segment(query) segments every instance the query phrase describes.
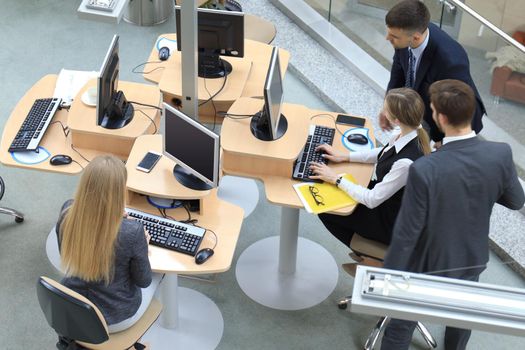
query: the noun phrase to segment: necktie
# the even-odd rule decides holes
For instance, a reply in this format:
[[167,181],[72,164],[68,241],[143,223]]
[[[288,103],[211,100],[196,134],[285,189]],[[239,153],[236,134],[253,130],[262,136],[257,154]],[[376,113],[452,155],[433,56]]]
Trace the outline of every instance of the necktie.
[[410,48],[408,48],[408,67],[406,77],[406,82],[405,87],[413,88],[415,84],[414,78],[415,62],[415,58]]

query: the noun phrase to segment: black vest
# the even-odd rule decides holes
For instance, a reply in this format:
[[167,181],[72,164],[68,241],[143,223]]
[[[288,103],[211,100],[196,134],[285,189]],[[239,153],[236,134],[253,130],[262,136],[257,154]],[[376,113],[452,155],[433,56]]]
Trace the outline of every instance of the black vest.
[[[368,188],[373,189],[377,183],[381,182],[385,176],[389,173],[393,165],[397,160],[404,159],[416,160],[423,155],[423,151],[419,148],[417,136],[404,146],[399,153],[396,153],[396,149],[393,145],[387,152],[384,152],[384,147],[378,155],[378,160],[376,168],[376,180],[370,181]],[[404,190],[404,186],[394,194],[391,197],[374,209],[379,212],[379,217],[385,230],[391,234],[398,213],[400,209]]]

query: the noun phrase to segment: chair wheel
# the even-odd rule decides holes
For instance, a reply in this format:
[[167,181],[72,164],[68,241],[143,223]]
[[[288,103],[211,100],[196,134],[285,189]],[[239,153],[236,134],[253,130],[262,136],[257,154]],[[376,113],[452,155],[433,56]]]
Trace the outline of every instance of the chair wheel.
[[342,301],[338,303],[338,308],[342,310],[348,309],[347,308],[348,305],[346,301]]
[[25,220],[24,219],[23,217],[17,217],[19,216],[15,217],[15,222],[17,223],[21,223]]

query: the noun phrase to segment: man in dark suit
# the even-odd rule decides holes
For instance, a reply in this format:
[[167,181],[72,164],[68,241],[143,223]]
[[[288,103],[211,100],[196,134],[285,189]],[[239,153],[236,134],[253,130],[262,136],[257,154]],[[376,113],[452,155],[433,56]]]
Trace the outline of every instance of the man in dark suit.
[[[400,211],[395,224],[391,243],[384,262],[384,268],[421,273],[432,273],[442,276],[477,281],[489,258],[489,227],[491,211],[495,203],[517,210],[523,207],[525,196],[517,176],[510,147],[506,144],[480,140],[471,129],[471,121],[475,106],[475,96],[469,85],[457,80],[442,80],[431,85],[429,92],[434,121],[444,134],[443,145],[439,150],[414,162],[410,168]],[[382,350],[408,349],[416,322],[393,319],[387,327],[382,342]],[[445,349],[465,349],[471,330],[447,327],[445,335]]]
[[[410,87],[417,91],[423,99],[426,109],[424,119],[428,126],[431,139],[435,142],[437,147],[441,146],[442,134],[432,119],[432,113],[429,100],[428,89],[433,82],[445,79],[455,79],[465,82],[474,90],[476,97],[476,107],[474,117],[472,121],[472,129],[478,134],[483,127],[481,119],[486,111],[469,71],[469,60],[463,47],[438,27],[430,22],[430,14],[428,8],[419,0],[404,0],[395,5],[387,14],[385,20],[387,27],[387,38],[395,49],[390,79],[387,89],[403,87]],[[391,129],[388,121],[380,114],[380,124],[383,129]]]

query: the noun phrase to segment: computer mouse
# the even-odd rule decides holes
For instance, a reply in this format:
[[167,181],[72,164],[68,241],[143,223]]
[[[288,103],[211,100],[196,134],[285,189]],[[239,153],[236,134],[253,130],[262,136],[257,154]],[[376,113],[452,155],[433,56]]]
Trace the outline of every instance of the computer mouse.
[[348,142],[357,144],[364,145],[369,143],[369,141],[367,137],[361,134],[351,134],[347,136],[347,138]]
[[54,156],[50,159],[50,164],[55,166],[62,165],[66,165],[71,163],[72,162],[72,158],[70,156],[66,155],[59,154]]
[[196,264],[201,264],[208,260],[214,254],[214,250],[210,248],[205,248],[198,251],[195,256],[195,260]]
[[168,47],[164,46],[159,49],[159,53],[158,53],[160,61],[164,61],[168,59],[170,55],[170,51]]

